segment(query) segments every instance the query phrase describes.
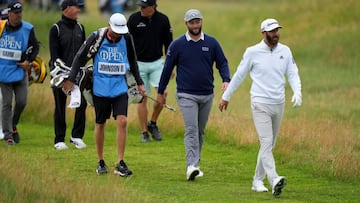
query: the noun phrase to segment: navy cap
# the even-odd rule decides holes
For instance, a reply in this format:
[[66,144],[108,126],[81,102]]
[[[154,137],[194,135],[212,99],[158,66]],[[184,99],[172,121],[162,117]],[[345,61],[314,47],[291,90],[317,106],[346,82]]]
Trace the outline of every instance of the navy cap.
[[85,5],[82,3],[80,3],[76,0],[63,0],[60,4],[61,10],[65,10],[66,8],[70,6],[75,6],[82,7]]
[[139,6],[144,7],[156,5],[156,0],[142,0],[139,2],[138,3]]

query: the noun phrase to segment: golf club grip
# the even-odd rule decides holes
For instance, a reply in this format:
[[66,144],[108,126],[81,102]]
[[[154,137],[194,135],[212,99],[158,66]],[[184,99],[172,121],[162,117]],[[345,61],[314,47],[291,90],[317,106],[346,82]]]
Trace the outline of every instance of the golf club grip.
[[[166,104],[163,104],[163,107],[168,109],[174,112],[176,112],[176,109]],[[155,102],[159,103],[160,105],[160,102],[154,98],[150,96],[146,95],[146,97]]]
[[163,106],[168,109],[172,111],[176,112],[176,109],[166,104],[163,105]]

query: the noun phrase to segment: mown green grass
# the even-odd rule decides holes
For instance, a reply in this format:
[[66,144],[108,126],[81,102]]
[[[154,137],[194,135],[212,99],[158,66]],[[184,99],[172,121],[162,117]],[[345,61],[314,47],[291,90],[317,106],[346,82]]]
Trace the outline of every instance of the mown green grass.
[[[284,27],[281,31],[281,41],[289,45],[298,64],[303,85],[303,106],[298,109],[291,108],[290,100],[292,93],[287,87],[287,104],[279,139],[274,152],[276,158],[278,173],[287,177],[288,184],[280,198],[273,198],[270,193],[254,193],[250,189],[258,148],[257,136],[252,121],[249,102],[250,79],[248,78],[233,96],[228,111],[221,113],[216,108],[221,95],[219,76],[215,77],[216,86],[214,104],[207,129],[201,167],[206,176],[190,183],[185,180],[185,157],[183,141],[183,124],[180,111],[175,113],[165,110],[158,122],[164,136],[163,142],[140,143],[140,130],[134,104],[129,108],[129,133],[125,158],[134,175],[128,178],[121,178],[113,175],[99,176],[95,175],[96,161],[96,154],[93,136],[94,122],[93,109],[89,108],[87,114],[87,125],[85,141],[89,146],[84,150],[77,150],[71,145],[69,150],[58,152],[53,149],[53,100],[48,80],[43,85],[35,84],[30,87],[29,102],[18,127],[22,137],[21,144],[11,147],[0,145],[0,202],[220,202],[359,202],[360,150],[360,114],[358,102],[360,98],[359,59],[357,52],[360,46],[357,35],[359,28],[358,1],[352,0],[344,2],[332,0],[296,0],[290,1],[276,0],[271,2],[262,0],[188,1],[158,0],[159,10],[169,15],[175,38],[185,32],[183,16],[188,8],[199,8],[204,16],[204,31],[218,38],[228,58],[232,73],[234,73],[245,48],[261,40],[259,28],[261,22],[264,18],[271,17],[277,18]],[[40,55],[47,61],[49,57],[48,50],[48,29],[60,16],[59,12],[46,12],[33,10],[27,5],[23,17],[35,25],[36,33],[41,43]],[[107,20],[98,13],[96,1],[87,1],[89,8],[87,13],[82,15],[79,20],[85,24],[87,35],[98,27],[107,26]],[[111,171],[116,158],[114,121],[110,120],[106,131],[105,156]],[[169,87],[169,105],[178,108],[174,99],[175,85],[173,80]],[[66,139],[69,138],[73,110],[68,110],[69,132]]]
[[[261,201],[276,202],[354,202],[358,199],[358,183],[354,181],[341,182],[312,174],[306,165],[291,166],[279,157],[277,165],[279,173],[286,175],[288,179],[288,184],[280,198],[273,198],[270,193],[255,193],[250,190],[257,150],[257,146],[253,145],[241,146],[220,143],[216,138],[209,137],[205,143],[201,165],[205,175],[194,182],[185,181],[185,164],[182,134],[169,135],[161,142],[141,143],[137,134],[131,133],[128,138],[126,157],[129,166],[134,172],[134,176],[123,178],[110,174],[103,176],[95,175],[96,155],[94,142],[92,136],[92,129],[87,128],[87,132],[85,138],[88,148],[84,150],[77,150],[72,145],[68,151],[55,151],[52,147],[52,130],[49,126],[21,124],[18,128],[26,130],[20,145],[11,148],[3,146],[0,147],[1,172],[2,178],[0,183],[3,202],[156,202],[257,202]],[[105,157],[111,173],[116,159],[116,150],[114,134],[115,129],[110,125],[106,137]],[[275,153],[278,158],[279,153]]]

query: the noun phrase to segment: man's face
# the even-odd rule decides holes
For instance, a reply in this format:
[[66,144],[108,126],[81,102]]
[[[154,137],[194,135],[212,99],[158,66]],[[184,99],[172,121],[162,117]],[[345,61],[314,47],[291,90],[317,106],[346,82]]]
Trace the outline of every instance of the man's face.
[[190,34],[197,36],[201,34],[202,26],[202,19],[195,19],[191,20],[187,22],[186,23],[187,28]]
[[121,34],[116,33],[112,30],[110,26],[109,27],[109,33],[108,33],[113,41],[118,41],[120,39],[121,35]]
[[75,20],[77,19],[79,14],[81,11],[79,7],[77,6],[68,6],[63,12],[64,16],[68,17],[70,19]]
[[15,27],[21,24],[22,18],[22,12],[10,12],[12,11],[8,12],[8,18],[10,25]]
[[265,39],[270,45],[275,46],[276,46],[278,42],[280,37],[279,28],[276,28],[276,29],[269,31],[264,31],[265,37]]
[[155,5],[151,6],[142,6],[140,7],[141,15],[141,16],[146,17],[150,17],[154,14],[155,10]]

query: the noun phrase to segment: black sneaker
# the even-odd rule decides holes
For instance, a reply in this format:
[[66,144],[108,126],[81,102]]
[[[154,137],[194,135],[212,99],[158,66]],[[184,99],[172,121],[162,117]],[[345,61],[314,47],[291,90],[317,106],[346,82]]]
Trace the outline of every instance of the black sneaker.
[[107,167],[104,161],[105,160],[100,160],[98,164],[98,166],[96,170],[96,173],[99,175],[106,174],[107,172]]
[[13,139],[13,140],[15,143],[19,143],[20,141],[20,137],[19,133],[18,133],[16,128],[14,128],[12,133]]
[[114,170],[114,174],[121,175],[119,176],[125,177],[131,175],[132,175],[132,171],[128,169],[128,168],[124,161],[122,160],[117,164],[116,165]]
[[156,124],[155,122],[155,124],[150,121],[149,121],[147,125],[148,129],[148,130],[152,135],[153,139],[157,141],[161,141],[162,140],[162,136]]
[[141,137],[141,141],[144,142],[150,142],[150,140],[149,136],[147,132],[143,133],[142,133]]

